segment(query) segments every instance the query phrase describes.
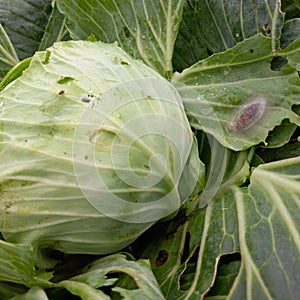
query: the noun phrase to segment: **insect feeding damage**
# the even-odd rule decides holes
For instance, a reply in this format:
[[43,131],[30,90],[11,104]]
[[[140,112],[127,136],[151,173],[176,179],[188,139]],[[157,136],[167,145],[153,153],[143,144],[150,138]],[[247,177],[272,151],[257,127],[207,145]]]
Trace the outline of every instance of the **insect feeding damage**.
[[266,98],[260,96],[239,107],[238,111],[229,125],[229,130],[232,131],[236,132],[240,131],[244,131],[248,129],[258,122],[262,117],[266,109]]

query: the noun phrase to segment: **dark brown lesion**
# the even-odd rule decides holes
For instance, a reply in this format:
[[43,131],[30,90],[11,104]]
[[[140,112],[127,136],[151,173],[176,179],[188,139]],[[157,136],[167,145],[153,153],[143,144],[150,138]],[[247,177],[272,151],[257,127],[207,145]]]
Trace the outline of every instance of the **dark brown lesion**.
[[160,266],[164,264],[165,264],[168,259],[169,255],[167,251],[165,250],[160,250],[156,259],[156,266]]
[[230,124],[229,126],[229,130],[234,131],[243,131],[251,127],[260,120],[264,113],[266,104],[265,99],[261,97],[258,97],[257,99],[251,102],[250,102],[244,106],[242,106],[234,119]]

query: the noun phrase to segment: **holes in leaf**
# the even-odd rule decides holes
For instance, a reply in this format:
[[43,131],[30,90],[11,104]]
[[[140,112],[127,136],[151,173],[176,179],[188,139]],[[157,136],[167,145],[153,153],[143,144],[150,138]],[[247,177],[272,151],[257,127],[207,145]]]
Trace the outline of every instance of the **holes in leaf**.
[[[297,152],[299,154],[294,156],[299,156],[300,150],[299,151],[300,141],[299,139],[300,135],[300,127],[297,126],[297,127],[294,132],[291,138],[291,142],[293,142],[297,144],[298,146]],[[294,153],[290,154],[293,155],[293,154]]]
[[276,71],[280,71],[282,67],[288,63],[288,60],[286,58],[279,56],[278,57],[274,57],[271,62],[270,66],[271,70]]
[[252,54],[254,53],[254,49],[250,49],[249,51],[251,55]]
[[155,262],[156,264],[156,266],[161,266],[161,265],[165,264],[168,259],[169,255],[168,251],[164,250],[160,250],[157,257]]
[[269,37],[270,35],[271,37],[271,28],[270,28],[268,23],[266,23],[262,25],[262,28],[265,33],[265,35]]
[[241,265],[241,257],[240,253],[234,253],[221,256],[220,260],[219,261],[217,271],[217,275],[213,286],[210,290],[206,296],[212,296],[210,297],[221,295],[228,295],[229,292],[239,272]]
[[[54,273],[51,281],[56,283],[65,280],[78,274],[78,270],[83,268],[87,271],[92,267],[91,263],[96,259],[95,256],[89,255],[80,255],[82,254],[74,255],[67,255],[57,250],[53,250],[49,248],[43,251],[46,254],[52,259],[62,262],[58,263],[52,268],[48,270]],[[68,298],[62,298],[65,299],[70,299]]]
[[190,253],[191,257],[187,258],[186,262],[185,260],[186,266],[186,267],[184,271],[181,275],[179,280],[180,286],[180,290],[181,290],[185,291],[189,289],[192,281],[193,281],[196,270],[198,258],[198,255],[200,246],[197,246],[191,254]]
[[108,286],[102,286],[101,289],[105,294],[109,295],[113,292],[112,289],[112,288],[116,286],[125,288],[127,290],[135,290],[139,288],[136,283],[136,282],[131,276],[124,272],[112,271],[105,274],[106,280],[112,280],[112,283],[116,278],[117,280],[112,285]]
[[[267,147],[263,146],[257,148],[256,153],[264,163],[267,163],[280,160],[296,157],[300,155],[300,141],[297,139],[300,135],[300,127],[292,123],[288,119],[284,119],[279,126],[277,126],[270,132],[268,137],[266,141],[267,143]],[[297,106],[292,108],[297,110]],[[277,142],[280,141],[280,143]]]
[[293,112],[294,112],[300,116],[300,105],[297,105],[296,104],[292,105],[292,108],[291,108]]
[[130,36],[130,32],[128,28],[128,27],[125,26],[123,29],[124,33],[127,38]]
[[47,290],[47,294],[48,298],[46,299],[61,299],[76,300],[80,300],[81,298],[72,294],[68,291],[65,289],[61,289],[62,288],[58,289],[49,289]]
[[69,82],[74,80],[74,78],[70,76],[60,76],[57,82],[59,84],[65,84]]
[[111,147],[112,143],[119,143],[120,141],[118,136],[113,130],[113,128],[106,128],[103,126],[104,127],[95,130],[90,134],[89,139],[90,143],[102,146],[105,147],[103,146]]
[[190,253],[190,232],[187,232],[186,234],[184,247],[181,258],[181,264],[182,264],[187,260]]
[[91,34],[90,35],[87,39],[87,41],[93,42],[97,42],[98,40],[93,33]]
[[126,66],[131,66],[130,62],[127,61],[120,57],[114,57],[114,59],[118,64]]
[[208,56],[210,56],[214,53],[211,49],[208,48],[206,49]]

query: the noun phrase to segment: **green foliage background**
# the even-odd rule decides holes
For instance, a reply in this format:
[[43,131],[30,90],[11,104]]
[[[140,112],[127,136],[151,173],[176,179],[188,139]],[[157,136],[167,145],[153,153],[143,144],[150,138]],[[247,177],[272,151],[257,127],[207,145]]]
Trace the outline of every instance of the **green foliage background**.
[[[78,0],[35,1],[31,0],[6,0],[0,2],[0,61],[1,89],[20,76],[24,70],[31,66],[31,57],[37,51],[43,51],[56,42],[63,40],[98,40],[108,43],[115,42],[133,58],[138,59],[172,83],[177,89],[183,100],[186,113],[197,137],[201,162],[205,164],[207,176],[204,192],[188,200],[174,219],[155,225],[122,252],[103,257],[70,255],[51,253],[51,257],[61,262],[51,269],[37,269],[34,265],[34,252],[31,245],[0,242],[0,299],[70,299],[75,295],[83,299],[225,299],[297,299],[300,292],[300,146],[299,142],[300,68],[300,2],[296,0],[237,1],[157,0],[148,1]],[[257,96],[265,98],[268,106],[262,119],[248,130],[235,132],[229,129],[238,109]],[[90,59],[83,49],[79,60]]]

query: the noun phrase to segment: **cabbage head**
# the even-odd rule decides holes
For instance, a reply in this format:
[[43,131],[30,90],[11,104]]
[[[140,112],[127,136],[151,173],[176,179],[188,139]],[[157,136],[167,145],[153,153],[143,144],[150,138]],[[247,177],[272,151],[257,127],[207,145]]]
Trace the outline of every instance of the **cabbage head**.
[[203,186],[203,167],[198,157],[197,148],[178,93],[170,83],[140,61],[134,60],[114,44],[110,45],[99,42],[78,41],[59,42],[46,51],[36,53],[29,66],[19,78],[9,84],[0,94],[0,230],[4,239],[11,242],[30,243],[35,249],[37,265],[44,265],[46,252],[51,248],[67,253],[108,254],[127,246],[157,221],[173,214],[191,194],[196,195]]

